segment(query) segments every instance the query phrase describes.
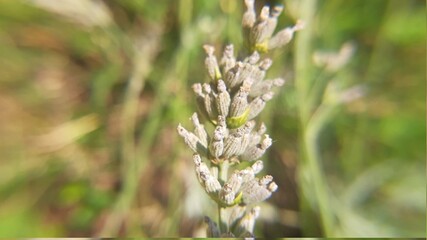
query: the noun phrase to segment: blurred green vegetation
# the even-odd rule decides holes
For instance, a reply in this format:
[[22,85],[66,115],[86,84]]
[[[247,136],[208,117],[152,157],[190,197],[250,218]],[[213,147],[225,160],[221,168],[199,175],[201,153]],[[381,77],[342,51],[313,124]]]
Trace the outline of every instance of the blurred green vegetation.
[[[206,81],[201,45],[207,43],[214,44],[218,50],[231,41],[239,51],[241,41],[240,24],[243,5],[241,1],[171,0],[66,1],[62,2],[37,0],[25,1],[0,0],[0,237],[116,236],[152,237],[203,236],[203,215],[215,216],[214,208],[195,181],[190,153],[174,131],[179,122],[189,126],[189,117],[196,107],[190,84]],[[426,204],[425,183],[426,137],[425,106],[426,29],[425,0],[364,0],[358,1],[320,0],[313,5],[313,20],[304,33],[283,49],[269,54],[274,60],[269,77],[285,76],[287,82],[261,116],[274,140],[264,171],[274,177],[280,188],[262,209],[263,213],[257,223],[256,236],[275,237],[298,236],[423,237],[426,230]],[[303,138],[308,126],[302,120],[300,111],[306,107],[313,112],[324,102],[354,86],[363,86],[363,97],[339,104],[325,121],[316,138],[317,158],[322,186],[318,189],[312,171],[312,162],[306,160]],[[348,64],[333,73],[316,66],[311,59],[315,51],[338,51],[345,42],[351,42],[357,49]],[[285,13],[280,18],[279,27],[289,26],[303,15],[306,1],[290,0],[270,2],[285,4]],[[301,79],[312,90],[307,98],[302,97],[299,86]],[[295,59],[302,60],[304,75],[295,70]],[[338,90],[330,90],[331,82]],[[324,224],[328,218],[334,225]],[[301,50],[307,54],[305,60]]]

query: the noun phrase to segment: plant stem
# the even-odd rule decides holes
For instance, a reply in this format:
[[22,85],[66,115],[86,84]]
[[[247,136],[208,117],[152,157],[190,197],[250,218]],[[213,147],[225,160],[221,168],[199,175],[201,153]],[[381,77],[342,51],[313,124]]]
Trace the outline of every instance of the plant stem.
[[[230,164],[228,160],[225,160],[227,161],[223,161],[218,167],[219,167],[219,179],[222,185],[227,181],[228,177],[229,164]],[[225,214],[224,210],[218,203],[218,226],[221,233],[228,231],[228,227],[227,223],[223,221],[225,218],[225,216],[222,216]]]
[[[300,172],[308,171],[310,178],[310,185],[301,185],[302,188],[310,188],[304,192],[313,192],[317,201],[322,227],[326,237],[331,236],[334,225],[334,215],[330,205],[330,200],[329,191],[321,167],[321,154],[318,147],[318,140],[320,132],[330,119],[337,108],[335,104],[329,105],[323,104],[316,109],[318,102],[313,100],[319,99],[324,87],[320,84],[314,84],[313,67],[311,60],[312,52],[313,26],[317,0],[301,0],[301,17],[305,22],[305,29],[297,35],[296,44],[296,81],[295,85],[298,96],[298,102],[301,131],[301,141],[303,161],[300,165]],[[309,96],[314,93],[319,96]]]
[[299,109],[300,118],[304,127],[307,123],[310,116],[310,110],[313,107],[309,105],[307,101],[310,91],[312,87],[313,77],[312,79],[313,68],[311,63],[313,28],[315,10],[317,2],[316,0],[301,0],[301,18],[305,23],[304,30],[299,32],[296,38],[296,56],[295,60],[296,64],[296,75],[295,84],[298,95]]
[[222,213],[222,208],[218,203],[217,207],[218,211],[218,225],[220,233],[223,233],[224,229],[223,228],[222,215],[221,217]]
[[330,192],[325,179],[321,165],[321,155],[318,144],[318,140],[321,131],[331,119],[337,109],[337,105],[326,105],[322,104],[315,112],[310,120],[304,133],[304,146],[306,153],[306,159],[311,177],[312,188],[314,191],[316,197],[323,229],[326,237],[333,237],[333,229],[335,224],[334,219],[334,213],[330,203],[331,201]]

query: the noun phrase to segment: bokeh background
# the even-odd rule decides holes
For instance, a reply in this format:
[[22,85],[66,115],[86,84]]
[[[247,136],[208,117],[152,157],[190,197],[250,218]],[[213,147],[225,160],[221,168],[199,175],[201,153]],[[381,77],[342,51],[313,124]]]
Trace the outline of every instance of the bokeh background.
[[[190,152],[176,133],[178,123],[191,127],[189,117],[196,108],[191,88],[192,83],[206,81],[202,44],[214,44],[218,50],[231,42],[240,51],[242,39],[240,27],[244,1],[170,0],[119,0],[115,1],[87,0],[0,0],[0,237],[118,236],[149,237],[203,236],[205,227],[202,221],[204,214],[215,218],[215,206],[203,192],[194,175]],[[285,5],[285,10],[279,20],[279,28],[292,25],[300,18],[311,14],[312,19],[306,29],[286,47],[268,54],[274,61],[268,77],[284,76],[286,83],[260,117],[266,124],[274,143],[264,157],[265,173],[274,177],[279,189],[263,206],[255,231],[256,236],[275,237],[322,236],[423,237],[426,231],[426,137],[425,119],[426,61],[426,2],[422,0],[369,0],[349,1],[341,0],[315,1],[277,0],[266,3]],[[333,106],[312,136],[302,113],[306,108],[310,117],[325,106]],[[342,45],[351,47],[352,53],[342,60]],[[331,61],[339,61],[338,68],[330,67]],[[262,6],[266,1],[258,1],[257,5]]]

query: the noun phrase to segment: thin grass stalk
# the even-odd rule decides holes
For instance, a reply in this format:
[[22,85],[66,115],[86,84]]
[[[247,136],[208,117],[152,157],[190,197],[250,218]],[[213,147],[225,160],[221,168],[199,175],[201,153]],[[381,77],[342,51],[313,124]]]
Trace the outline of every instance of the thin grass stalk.
[[337,109],[336,105],[321,105],[313,115],[308,124],[304,134],[304,145],[306,153],[306,160],[308,164],[308,168],[311,174],[314,192],[316,197],[323,229],[326,237],[330,237],[334,236],[334,228],[335,223],[334,216],[334,211],[331,206],[331,197],[330,190],[327,185],[324,172],[321,165],[322,159],[318,141],[322,130],[330,121]]
[[144,46],[135,46],[137,49],[133,61],[133,68],[126,91],[123,110],[121,117],[121,156],[122,161],[121,170],[121,175],[123,183],[123,189],[120,193],[112,209],[111,215],[107,218],[106,222],[100,232],[100,236],[114,236],[118,234],[121,224],[126,216],[134,199],[139,185],[138,180],[143,168],[142,158],[136,146],[134,136],[136,129],[139,98],[145,86],[145,79],[151,70],[151,61],[157,48],[155,37],[147,37],[148,44]]
[[[322,95],[324,88],[321,84],[315,84],[313,74],[313,68],[311,59],[312,53],[312,41],[314,33],[314,18],[317,1],[313,0],[303,0],[301,3],[301,16],[306,22],[305,30],[298,35],[296,41],[296,89],[298,97],[298,103],[301,131],[300,136],[303,149],[302,156],[304,164],[301,164],[301,168],[308,171],[311,179],[310,186],[304,185],[300,187],[310,187],[308,192],[313,191],[316,201],[324,234],[327,238],[333,236],[334,226],[335,222],[334,217],[334,212],[331,207],[331,203],[330,194],[321,164],[322,160],[318,141],[321,131],[330,120],[336,109],[336,104],[330,105],[323,104],[318,107],[318,101],[313,101],[313,98],[320,99],[319,96],[309,96],[314,93]],[[316,79],[320,81],[325,79]]]

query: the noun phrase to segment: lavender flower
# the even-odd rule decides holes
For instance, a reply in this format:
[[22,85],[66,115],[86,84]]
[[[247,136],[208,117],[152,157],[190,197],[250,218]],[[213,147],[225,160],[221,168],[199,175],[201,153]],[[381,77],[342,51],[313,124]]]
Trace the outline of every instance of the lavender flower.
[[[215,54],[215,47],[208,45],[203,46],[206,53],[205,66],[210,79],[209,83],[197,83],[193,85],[199,112],[207,120],[214,125],[214,130],[209,133],[199,119],[198,114],[194,113],[191,119],[194,126],[194,132],[190,132],[179,124],[178,132],[188,146],[194,153],[193,157],[196,175],[201,185],[209,196],[217,203],[221,213],[228,211],[228,214],[220,214],[220,222],[217,224],[207,217],[204,219],[208,226],[208,237],[244,237],[253,236],[255,221],[261,210],[259,206],[254,205],[270,197],[278,188],[271,175],[267,175],[259,178],[255,176],[260,173],[264,165],[260,159],[265,152],[272,144],[272,140],[266,133],[266,126],[262,123],[257,126],[254,119],[261,113],[267,102],[273,98],[275,88],[283,86],[284,82],[283,78],[265,79],[266,72],[274,62],[270,59],[261,57],[260,53],[285,45],[292,39],[294,32],[300,30],[303,25],[299,20],[295,26],[283,29],[274,35],[278,17],[284,8],[280,6],[271,8],[264,6],[259,16],[255,15],[254,0],[244,0],[247,9],[243,16],[242,25],[244,35],[250,55],[241,59],[235,59],[234,45],[226,45],[219,62]],[[228,177],[228,171],[237,166],[243,161],[250,162],[251,166],[241,170],[234,170]]]

